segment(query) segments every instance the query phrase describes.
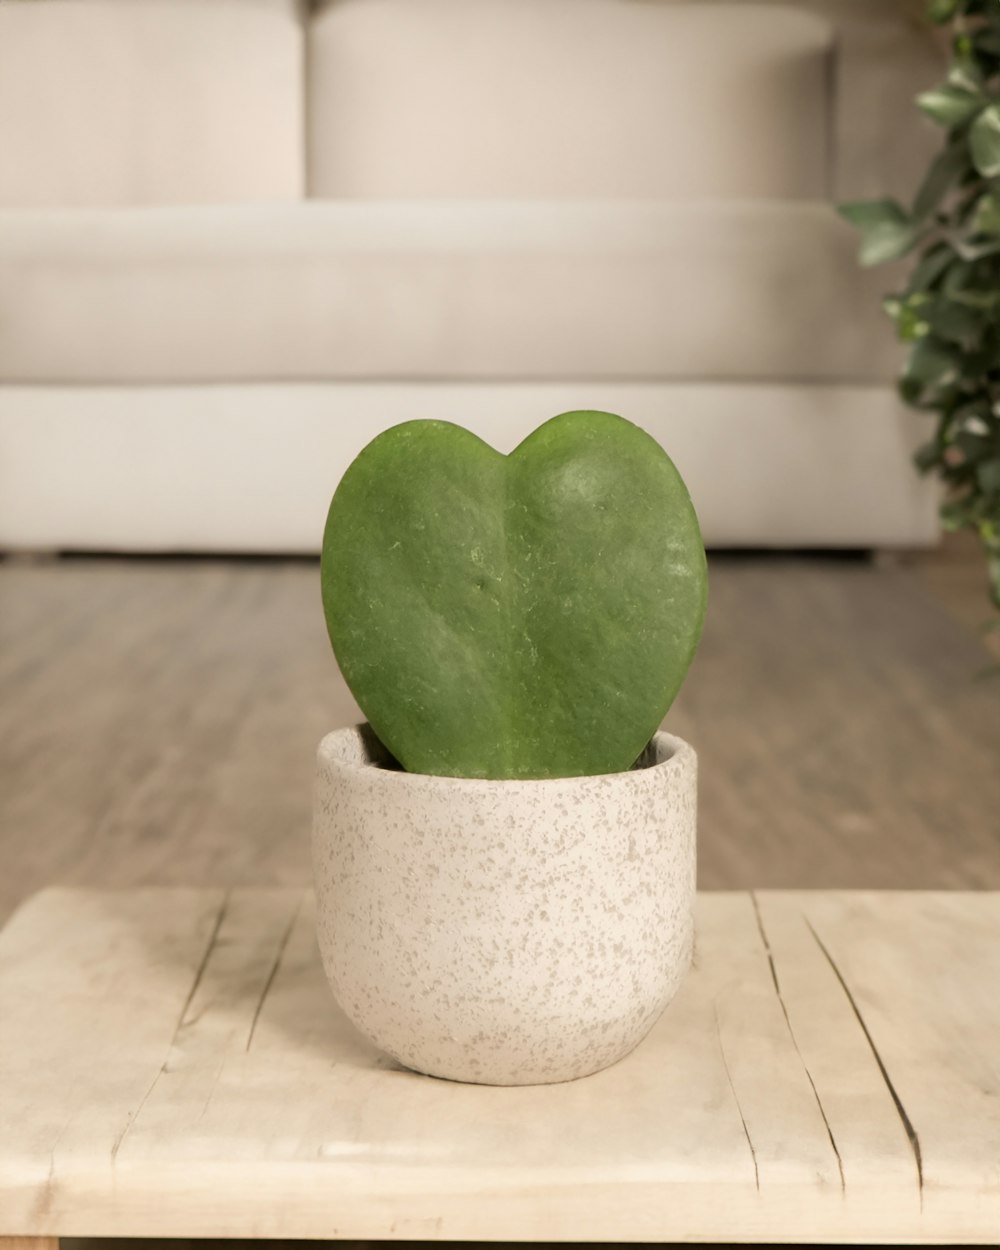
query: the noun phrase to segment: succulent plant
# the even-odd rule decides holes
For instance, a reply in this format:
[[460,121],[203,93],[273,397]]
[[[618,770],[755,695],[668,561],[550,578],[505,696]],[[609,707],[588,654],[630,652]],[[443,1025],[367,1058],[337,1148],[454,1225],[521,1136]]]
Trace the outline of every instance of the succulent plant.
[[331,643],[345,679],[379,739],[407,771],[440,775],[500,779],[592,775],[625,771],[638,759],[681,686],[701,634],[707,590],[705,553],[695,512],[679,472],[657,442],[635,425],[610,413],[580,410],[546,421],[506,457],[460,426],[436,420],[411,421],[388,429],[368,445],[348,468],[333,497],[324,534],[321,570],[323,602]]

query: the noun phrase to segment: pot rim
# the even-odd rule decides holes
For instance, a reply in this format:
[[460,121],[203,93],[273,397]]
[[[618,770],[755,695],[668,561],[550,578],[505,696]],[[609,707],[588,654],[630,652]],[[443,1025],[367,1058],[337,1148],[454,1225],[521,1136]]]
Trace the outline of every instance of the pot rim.
[[489,786],[535,793],[542,789],[565,788],[595,781],[623,786],[640,784],[644,780],[659,779],[664,772],[685,773],[696,765],[696,754],[693,747],[685,740],[664,730],[655,731],[651,739],[658,753],[665,757],[643,767],[611,773],[542,778],[470,778],[414,772],[382,766],[373,760],[357,763],[345,758],[338,749],[345,741],[363,739],[369,735],[379,741],[368,721],[330,731],[323,737],[317,750],[317,765],[320,769],[372,780],[376,775],[384,785],[430,787],[455,793],[464,792],[484,793]]

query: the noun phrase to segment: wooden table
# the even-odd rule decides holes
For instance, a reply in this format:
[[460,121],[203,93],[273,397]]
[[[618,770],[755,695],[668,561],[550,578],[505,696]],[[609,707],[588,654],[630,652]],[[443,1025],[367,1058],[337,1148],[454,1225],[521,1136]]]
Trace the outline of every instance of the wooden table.
[[600,1241],[994,1242],[1000,1231],[1000,894],[774,892],[700,895],[695,966],[675,1001],[637,1051],[612,1069],[574,1083],[535,1088],[494,1088],[442,1082],[403,1071],[359,1038],[330,998],[315,948],[311,897],[299,891],[183,889],[106,892],[52,889],[27,901],[0,936],[0,1235],[21,1241],[73,1235],[202,1237]]

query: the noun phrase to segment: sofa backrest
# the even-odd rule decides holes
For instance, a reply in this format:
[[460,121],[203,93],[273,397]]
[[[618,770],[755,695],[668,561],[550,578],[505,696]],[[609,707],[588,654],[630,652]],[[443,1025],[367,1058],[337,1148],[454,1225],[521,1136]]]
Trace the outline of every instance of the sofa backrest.
[[924,15],[928,0],[777,0],[803,11],[816,13],[835,23],[837,48],[834,63],[832,128],[834,197],[839,200],[891,195],[905,199],[912,195],[931,158],[942,145],[942,132],[914,107],[914,96],[945,79],[948,35],[931,27]]
[[848,198],[910,194],[942,137],[913,107],[913,96],[942,76],[942,50],[918,15],[924,0],[713,0],[372,0],[0,0],[0,207],[215,203],[371,194],[428,196],[465,195]]
[[313,6],[308,37],[308,193],[323,198],[430,197],[710,197],[825,198],[830,192],[829,136],[832,28],[824,19],[789,7],[663,3],[659,0],[321,0]]
[[303,29],[298,0],[0,0],[0,207],[129,205],[295,199],[304,194]]

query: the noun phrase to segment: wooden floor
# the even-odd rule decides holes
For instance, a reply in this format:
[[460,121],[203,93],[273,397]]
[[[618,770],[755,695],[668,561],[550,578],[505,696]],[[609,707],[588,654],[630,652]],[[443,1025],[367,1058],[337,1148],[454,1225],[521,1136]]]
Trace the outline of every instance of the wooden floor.
[[[307,563],[76,560],[0,563],[0,923],[25,896],[51,882],[90,884],[297,885],[308,881],[308,832],[313,751],[321,734],[358,716],[330,654],[320,611],[317,568]],[[789,887],[1000,888],[1000,683],[979,677],[993,660],[976,626],[986,613],[978,561],[952,557],[919,562],[720,558],[712,561],[709,617],[699,658],[666,724],[694,742],[700,756],[699,880],[704,888]],[[67,1250],[139,1250],[143,1243],[67,1242]],[[203,1243],[170,1242],[145,1246],[181,1250]]]
[[[315,564],[304,562],[56,560],[0,562],[0,921],[28,894],[50,882],[89,884],[297,885],[307,881],[312,757],[321,734],[359,715],[339,677],[324,631]],[[980,678],[991,659],[981,639],[926,569],[858,560],[727,557],[712,562],[709,617],[699,657],[666,725],[695,744],[700,756],[699,882],[703,888],[794,887],[1000,888],[1000,681]]]

